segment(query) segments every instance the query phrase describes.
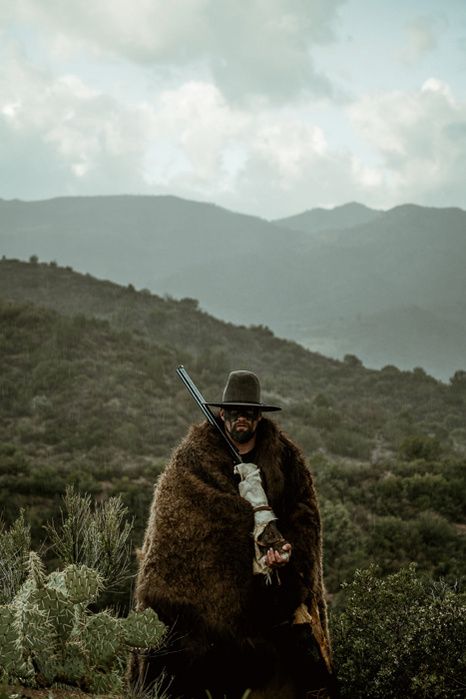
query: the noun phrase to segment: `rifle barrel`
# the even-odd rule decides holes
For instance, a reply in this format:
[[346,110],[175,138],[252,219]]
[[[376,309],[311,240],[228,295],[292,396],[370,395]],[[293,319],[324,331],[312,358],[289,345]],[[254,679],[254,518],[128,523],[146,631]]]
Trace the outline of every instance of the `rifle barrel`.
[[205,417],[211,425],[215,427],[224,440],[228,448],[236,463],[241,463],[242,461],[241,457],[235,446],[228,438],[220,426],[215,416],[207,404],[201,393],[194,383],[183,365],[179,365],[175,371],[187,389],[193,399],[201,410]]

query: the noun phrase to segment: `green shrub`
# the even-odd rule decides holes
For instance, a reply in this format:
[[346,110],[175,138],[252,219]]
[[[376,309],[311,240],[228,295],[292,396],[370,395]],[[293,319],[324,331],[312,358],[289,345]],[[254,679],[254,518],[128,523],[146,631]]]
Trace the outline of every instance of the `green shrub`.
[[114,589],[127,580],[129,573],[132,523],[125,521],[128,511],[118,496],[110,498],[92,508],[90,496],[79,494],[70,486],[64,495],[64,507],[61,511],[60,523],[47,523],[46,529],[56,556],[64,564],[84,564],[100,572],[107,589]]
[[401,457],[409,461],[418,459],[431,460],[438,459],[441,453],[441,447],[440,443],[436,438],[422,435],[416,435],[405,438],[402,442],[399,449],[399,453]]
[[320,509],[323,523],[324,541],[324,568],[326,572],[325,576],[327,588],[331,590],[338,590],[342,582],[353,573],[356,567],[361,564],[365,557],[363,533],[354,520],[351,513],[343,502],[339,501],[334,502],[320,498]]
[[374,567],[356,573],[352,582],[344,586],[345,604],[343,611],[333,613],[332,624],[336,668],[343,699],[422,699],[462,699],[465,694],[466,658],[464,651],[466,644],[466,605],[464,597],[441,583],[433,584],[417,576],[414,564],[384,579],[379,575]]
[[338,427],[325,438],[326,445],[330,452],[340,455],[355,458],[368,459],[371,452],[371,444],[369,440],[359,433],[344,427]]

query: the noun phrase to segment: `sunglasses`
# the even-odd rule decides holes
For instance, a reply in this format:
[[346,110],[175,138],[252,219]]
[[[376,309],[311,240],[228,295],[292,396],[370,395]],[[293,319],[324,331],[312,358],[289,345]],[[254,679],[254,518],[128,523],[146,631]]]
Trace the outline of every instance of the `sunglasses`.
[[251,421],[256,420],[259,416],[259,409],[255,408],[236,408],[232,409],[225,409],[225,415],[226,419],[233,421],[237,420],[241,416]]

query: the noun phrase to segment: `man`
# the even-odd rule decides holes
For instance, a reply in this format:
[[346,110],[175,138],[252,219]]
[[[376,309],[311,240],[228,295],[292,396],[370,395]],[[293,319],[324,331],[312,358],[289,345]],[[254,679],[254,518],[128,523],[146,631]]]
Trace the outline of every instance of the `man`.
[[259,378],[250,371],[235,371],[229,375],[221,402],[208,404],[219,409],[218,422],[245,462],[235,464],[221,434],[207,422],[193,427],[173,455],[156,487],[142,551],[135,596],[138,609],[152,607],[170,628],[170,642],[164,654],[147,652],[132,660],[132,682],[145,686],[152,684],[162,672],[170,679],[169,697],[207,698],[206,689],[214,699],[240,699],[249,688],[249,698],[290,699],[329,695],[330,654],[322,574],[322,554],[320,516],[312,479],[299,448],[264,414],[281,409],[261,402]]

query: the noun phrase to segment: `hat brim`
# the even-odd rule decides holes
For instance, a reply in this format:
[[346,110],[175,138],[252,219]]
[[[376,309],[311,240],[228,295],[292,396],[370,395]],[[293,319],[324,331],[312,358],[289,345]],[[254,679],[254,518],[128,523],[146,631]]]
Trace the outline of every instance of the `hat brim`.
[[281,407],[258,403],[244,402],[221,402],[217,403],[213,402],[206,402],[207,406],[223,408],[225,409],[238,407],[249,408],[256,408],[263,412],[281,411]]

